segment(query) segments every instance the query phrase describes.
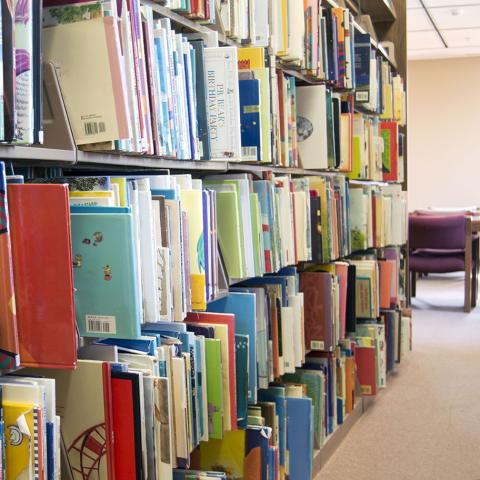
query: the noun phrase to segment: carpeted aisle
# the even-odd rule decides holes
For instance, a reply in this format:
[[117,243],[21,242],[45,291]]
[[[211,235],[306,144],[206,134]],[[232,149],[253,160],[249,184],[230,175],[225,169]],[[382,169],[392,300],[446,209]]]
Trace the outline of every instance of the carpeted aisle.
[[328,480],[480,480],[480,306],[469,314],[463,313],[463,280],[460,275],[445,276],[431,276],[417,283],[417,298],[413,301],[414,349],[400,366],[398,373],[349,433],[347,437],[317,478]]

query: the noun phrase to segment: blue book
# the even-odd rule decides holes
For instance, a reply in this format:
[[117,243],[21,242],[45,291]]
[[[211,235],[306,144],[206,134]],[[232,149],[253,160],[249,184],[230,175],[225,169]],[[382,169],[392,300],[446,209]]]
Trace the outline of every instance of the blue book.
[[70,213],[73,214],[127,214],[131,213],[131,207],[114,207],[79,205],[80,206],[71,205],[70,208]]
[[287,411],[287,447],[289,454],[289,478],[297,480],[311,480],[313,471],[312,463],[313,447],[313,442],[312,417],[313,413],[312,408],[312,402],[310,398],[304,398],[286,397]]
[[286,436],[287,414],[286,405],[285,388],[280,386],[272,386],[267,389],[261,389],[258,393],[258,399],[262,402],[274,402],[276,407],[276,415],[278,416],[279,434],[279,465],[286,466],[286,450],[287,440]]
[[175,189],[152,189],[151,192],[152,196],[164,196],[166,200],[176,200],[177,198],[177,193]]
[[355,66],[354,70],[356,79],[356,84],[355,101],[369,103],[370,73],[371,43],[369,34],[355,33]]
[[260,103],[260,81],[257,79],[247,79],[243,80],[239,80],[240,112],[241,134],[242,160],[261,161],[261,126]]
[[107,345],[117,345],[120,352],[122,348],[130,350],[135,350],[152,356],[156,355],[156,349],[158,345],[157,339],[153,337],[141,337],[137,339],[126,339],[110,338],[102,339],[96,342],[97,343]]
[[[261,480],[268,480],[268,457],[269,439],[271,435],[271,430],[269,427],[249,426],[246,430],[246,435],[245,456],[247,457],[251,454],[252,450],[260,450],[261,466]],[[290,476],[289,478],[294,479],[295,477]],[[256,474],[254,478],[258,478]]]
[[207,312],[226,313],[230,313],[235,314],[235,333],[249,336],[249,360],[248,364],[249,372],[249,382],[248,401],[255,404],[257,400],[257,366],[256,337],[256,301],[255,294],[234,292],[229,294],[225,297],[214,301],[207,305]]
[[99,214],[95,213],[73,213],[71,217],[73,269],[74,273],[76,320],[80,335],[89,337],[137,339],[140,335],[140,308],[137,294],[137,270],[132,217],[130,213]]

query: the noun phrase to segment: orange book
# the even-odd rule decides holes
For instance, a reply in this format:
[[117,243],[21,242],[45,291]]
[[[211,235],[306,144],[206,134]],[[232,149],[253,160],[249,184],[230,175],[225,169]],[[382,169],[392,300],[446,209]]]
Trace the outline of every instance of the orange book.
[[17,319],[20,349],[20,361],[22,366],[57,368],[74,368],[76,361],[76,331],[74,311],[70,219],[68,193],[68,185],[32,184],[13,184],[8,186],[9,206],[13,260],[14,282],[16,297]]
[[[13,275],[11,255],[11,245],[9,229],[8,206],[7,202],[5,168],[4,163],[0,161],[0,350],[13,356],[19,354],[19,348],[16,319]],[[5,365],[4,368],[9,368],[9,365]],[[4,363],[0,361],[0,366]]]
[[345,358],[346,374],[346,404],[345,406],[346,410],[346,414],[350,413],[353,409],[355,405],[356,371],[356,366],[355,359],[353,356]]
[[380,308],[384,308],[387,309],[391,307],[391,301],[392,281],[393,269],[394,265],[393,261],[386,260],[382,260],[378,262],[379,266],[380,282]]

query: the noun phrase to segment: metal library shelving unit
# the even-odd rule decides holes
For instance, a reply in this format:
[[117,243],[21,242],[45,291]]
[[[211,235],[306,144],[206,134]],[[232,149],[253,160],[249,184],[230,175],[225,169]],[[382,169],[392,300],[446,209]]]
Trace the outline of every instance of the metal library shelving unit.
[[[115,171],[127,171],[168,170],[173,172],[186,171],[197,174],[212,172],[222,173],[231,172],[245,172],[260,177],[266,172],[296,176],[302,176],[324,174],[329,171],[316,171],[258,163],[252,164],[239,162],[178,160],[151,156],[105,152],[95,152],[83,151],[77,148],[69,124],[55,68],[50,64],[44,64],[44,144],[40,146],[24,146],[0,145],[0,157],[16,167],[57,167],[64,170]],[[378,40],[372,40],[372,44],[377,50],[403,78],[406,83],[406,0],[339,0],[339,4],[351,9],[358,19],[354,27],[360,32],[374,33],[365,27],[364,14],[369,15]],[[221,44],[241,47],[242,45],[226,37],[221,31],[221,26],[217,25],[210,27],[197,23],[151,0],[142,0],[142,3],[151,7],[157,16],[169,18],[176,29],[183,33],[211,34],[214,29]],[[321,450],[316,452],[314,458],[314,474],[317,474],[356,421],[371,403],[370,399],[360,398],[354,409],[343,424],[332,434]],[[296,79],[298,84],[315,84],[322,83],[301,71],[278,62],[275,66]],[[395,46],[395,52],[387,51],[382,44],[383,40],[390,42]],[[404,158],[405,179],[403,183],[404,191],[407,186],[406,148]],[[359,112],[374,116],[375,113],[356,107]],[[338,5],[331,0],[325,1],[333,6]],[[407,127],[405,126],[402,133],[407,134]]]

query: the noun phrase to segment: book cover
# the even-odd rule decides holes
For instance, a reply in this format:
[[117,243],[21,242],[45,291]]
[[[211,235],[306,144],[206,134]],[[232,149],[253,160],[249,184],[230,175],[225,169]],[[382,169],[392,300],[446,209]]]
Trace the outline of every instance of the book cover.
[[2,140],[9,142],[14,140],[16,132],[16,87],[15,34],[15,0],[2,0],[1,5],[2,39],[3,84],[3,117],[2,121],[3,129],[3,133]]
[[[230,398],[228,399],[230,406],[230,424],[232,429],[236,429],[237,425],[237,414],[238,408],[237,401],[237,397],[236,364],[235,333],[235,316],[229,313],[214,313],[208,312],[202,313],[188,312],[186,320],[189,324],[206,325],[225,325],[228,330],[228,361],[230,388]],[[227,366],[223,365],[224,369]]]
[[111,386],[112,390],[112,415],[113,423],[115,471],[126,478],[139,480],[143,478],[142,473],[142,456],[140,398],[140,392],[139,377],[137,373],[119,372],[112,372]]
[[235,333],[249,336],[249,383],[248,398],[249,402],[256,403],[257,393],[257,369],[256,338],[256,303],[255,294],[249,293],[242,293],[232,292],[227,296],[209,303],[207,307],[209,312],[226,313],[230,313],[235,315]]
[[131,131],[124,83],[122,79],[120,54],[120,42],[117,23],[112,16],[85,21],[63,24],[47,28],[43,32],[43,60],[60,65],[60,83],[75,140],[78,145],[127,139],[131,137]]
[[327,272],[300,272],[300,289],[304,294],[305,316],[305,337],[307,348],[313,350],[329,351],[333,349],[334,345],[333,330],[333,315],[332,294],[333,288],[332,275]]
[[223,160],[239,160],[241,156],[240,110],[238,78],[237,47],[213,47],[204,49],[205,57],[205,66],[207,81],[207,96],[209,133],[212,153],[212,159]]
[[315,85],[317,86],[297,87],[297,112],[298,146],[299,154],[301,165],[306,169],[325,169],[329,167],[328,159],[327,122],[327,104],[326,87],[323,85]]
[[10,229],[8,213],[7,190],[4,162],[0,162],[0,318],[2,319],[0,323],[0,348],[6,354],[10,353],[13,357],[19,353],[19,348],[15,302],[11,239],[10,238]]
[[22,366],[37,366],[63,368],[73,368],[76,361],[76,334],[74,316],[72,264],[70,223],[67,185],[12,184],[8,186],[9,208],[17,315],[21,362]]
[[240,108],[241,137],[242,155],[242,160],[247,161],[260,161],[262,152],[261,139],[261,115],[260,82],[256,79],[246,79],[244,80],[239,80]]
[[15,137],[16,143],[25,144],[32,144],[34,140],[34,112],[33,103],[34,91],[32,67],[33,45],[33,12],[31,0],[14,0],[15,14],[14,36],[15,58],[15,70],[16,74],[15,85],[15,108],[16,114]]
[[240,426],[246,426],[247,419],[248,403],[249,367],[248,369],[249,347],[249,337],[246,335],[235,334],[236,373],[237,401],[237,419]]
[[73,213],[72,218],[72,240],[73,266],[76,292],[75,296],[77,325],[82,336],[111,337],[134,339],[140,337],[140,314],[136,292],[137,279],[132,220],[132,214],[107,214]]
[[289,454],[289,477],[301,480],[311,480],[313,473],[313,441],[312,416],[313,412],[312,401],[310,398],[300,398],[286,397],[286,403],[288,415],[287,420],[287,447]]
[[209,417],[209,438],[215,439],[219,439],[223,438],[224,431],[223,422],[223,405],[224,401],[221,387],[222,381],[221,345],[220,341],[216,339],[205,339],[205,345],[206,367],[208,372],[207,379],[208,419]]

